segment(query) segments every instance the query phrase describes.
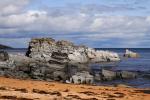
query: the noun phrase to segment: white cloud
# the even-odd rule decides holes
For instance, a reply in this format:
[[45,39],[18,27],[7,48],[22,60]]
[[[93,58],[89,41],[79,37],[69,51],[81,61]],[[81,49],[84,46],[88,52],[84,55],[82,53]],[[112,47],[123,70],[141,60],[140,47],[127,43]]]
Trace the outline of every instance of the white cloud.
[[0,11],[1,9],[0,15],[4,15],[17,13],[23,10],[25,6],[30,2],[28,1],[32,1],[30,0],[0,0]]
[[[14,35],[19,33],[22,34],[31,33],[31,37],[33,32],[35,36],[36,31],[39,35],[39,33],[68,33],[69,36],[73,33],[77,33],[76,34],[80,39],[95,40],[103,41],[111,39],[116,38],[124,40],[122,43],[124,43],[132,45],[137,45],[142,41],[144,40],[147,35],[150,31],[149,26],[150,28],[150,16],[141,17],[137,16],[106,16],[102,15],[98,10],[102,7],[99,7],[97,11],[94,12],[94,14],[88,11],[84,11],[83,12],[83,7],[87,7],[89,6],[85,6],[81,7],[82,9],[76,9],[73,13],[73,8],[72,10],[68,12],[64,11],[64,9],[58,9],[58,13],[54,11],[54,13],[52,13],[54,9],[50,10],[52,11],[42,10],[29,10],[25,11],[24,7],[32,0],[14,0],[7,0],[3,1],[1,0],[0,3],[0,10],[1,8],[0,17],[0,37],[2,33],[5,38],[11,34],[15,34]],[[105,7],[106,11],[107,7]],[[96,8],[93,9],[96,10]],[[87,9],[89,8],[84,8]]]

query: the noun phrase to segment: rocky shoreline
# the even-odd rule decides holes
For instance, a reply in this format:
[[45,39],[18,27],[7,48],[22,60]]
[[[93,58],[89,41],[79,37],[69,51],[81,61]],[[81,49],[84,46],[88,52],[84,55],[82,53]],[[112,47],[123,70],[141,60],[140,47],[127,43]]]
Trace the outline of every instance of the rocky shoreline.
[[56,81],[68,83],[83,84],[94,84],[95,81],[108,81],[118,79],[118,80],[127,79],[132,79],[138,77],[138,75],[136,72],[120,71],[114,71],[103,69],[95,73],[90,72],[89,62],[90,63],[112,62],[119,62],[120,60],[119,56],[117,53],[108,51],[96,50],[95,49],[84,46],[78,46],[68,41],[63,40],[57,41],[51,38],[35,38],[37,39],[32,39],[29,44],[28,50],[26,54],[27,55],[19,54],[15,55],[11,54],[6,53],[8,52],[2,51],[0,53],[0,76],[10,77],[22,79],[32,79],[39,80],[52,81]]

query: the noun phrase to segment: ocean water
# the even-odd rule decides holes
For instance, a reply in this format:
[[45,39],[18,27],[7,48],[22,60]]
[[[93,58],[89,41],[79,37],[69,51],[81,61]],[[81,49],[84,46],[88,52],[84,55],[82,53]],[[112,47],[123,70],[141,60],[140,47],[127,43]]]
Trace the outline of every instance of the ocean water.
[[[116,84],[121,83],[119,84],[124,84],[129,85],[134,87],[143,88],[150,88],[150,48],[129,48],[129,50],[136,52],[140,54],[140,58],[124,58],[123,55],[125,53],[125,49],[123,48],[104,48],[106,49],[102,48],[98,48],[97,50],[106,50],[113,51],[118,53],[121,59],[121,61],[116,63],[104,64],[95,64],[95,66],[91,67],[95,70],[99,70],[101,68],[106,68],[107,66],[107,69],[116,70],[120,70],[135,71],[142,75],[140,75],[135,79],[122,80],[118,80],[106,82],[99,83],[97,84],[104,85],[110,84],[108,85]],[[146,76],[148,77],[145,77]]]
[[[135,79],[121,80],[116,80],[104,82],[98,82],[95,84],[100,85],[106,85],[123,84],[129,85],[131,86],[141,88],[150,88],[150,48],[129,48],[129,50],[136,52],[140,54],[140,58],[123,58],[123,54],[125,53],[125,49],[123,48],[95,48],[98,50],[107,50],[111,51],[116,52],[118,53],[122,60],[120,62],[110,63],[103,63],[91,64],[90,67],[91,71],[98,71],[103,68],[114,70],[120,70],[135,71],[141,74],[141,75],[137,76],[139,77]],[[24,55],[27,49],[7,49],[9,50],[4,50],[6,51],[13,54],[20,53],[24,53]],[[145,77],[146,76],[148,77]]]

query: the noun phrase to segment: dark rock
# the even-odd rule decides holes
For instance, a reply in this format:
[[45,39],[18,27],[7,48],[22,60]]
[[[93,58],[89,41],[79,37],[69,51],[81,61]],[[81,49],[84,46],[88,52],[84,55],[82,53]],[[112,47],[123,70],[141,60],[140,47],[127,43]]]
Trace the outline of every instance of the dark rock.
[[0,49],[12,49],[12,47],[0,44]]
[[67,63],[64,61],[60,61],[59,59],[59,61],[55,59],[52,59],[48,61],[50,65],[51,64],[59,64],[59,65]]
[[56,81],[63,81],[63,83],[66,79],[66,75],[65,72],[60,71],[57,71],[53,72],[53,79]]
[[80,72],[85,71],[90,72],[90,66],[89,68],[88,64],[84,64],[74,63],[67,63],[66,67],[65,68],[66,71],[69,77],[72,77],[70,76],[77,74],[75,73]]
[[111,80],[116,79],[116,72],[108,70],[102,69],[102,79],[107,81]]
[[137,77],[137,73],[133,72],[125,71],[121,71],[121,73],[120,74],[122,79],[132,79]]
[[145,77],[144,78],[150,79],[150,74],[145,74],[141,76]]
[[4,61],[9,60],[9,56],[7,52],[5,51],[0,51],[0,61]]
[[53,52],[51,56],[52,58],[61,60],[68,59],[68,55],[65,53],[57,52]]

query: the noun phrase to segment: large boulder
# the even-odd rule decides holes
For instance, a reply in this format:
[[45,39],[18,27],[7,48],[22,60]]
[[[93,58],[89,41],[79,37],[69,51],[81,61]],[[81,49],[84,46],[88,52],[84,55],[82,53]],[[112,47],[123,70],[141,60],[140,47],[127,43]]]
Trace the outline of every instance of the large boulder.
[[120,74],[122,79],[133,79],[137,77],[137,73],[128,71],[121,71]]
[[126,50],[126,51],[124,55],[124,57],[133,58],[137,58],[141,56],[139,54],[134,52],[127,49]]
[[116,61],[120,61],[119,55],[116,53],[108,51],[97,50],[91,49],[93,48],[88,48],[87,51],[87,55],[89,59],[93,62],[105,62]]
[[102,79],[108,81],[115,79],[116,79],[116,72],[108,70],[102,69]]
[[9,60],[9,56],[7,52],[5,51],[0,51],[0,61],[4,61]]
[[26,54],[29,57],[33,58],[37,60],[42,60],[47,61],[47,62],[52,60],[53,61],[63,62],[80,63],[86,63],[90,61],[96,62],[100,62],[105,61],[105,62],[110,61],[118,61],[120,60],[118,54],[117,54],[113,52],[104,51],[100,51],[90,48],[89,48],[85,46],[78,46],[73,44],[72,42],[63,40],[59,41],[55,41],[54,39],[50,38],[35,38],[34,40],[33,38],[29,44],[28,50]]
[[93,84],[94,80],[94,77],[93,76],[88,73],[90,72],[83,71],[82,72],[78,72],[70,78],[70,82],[76,84]]

